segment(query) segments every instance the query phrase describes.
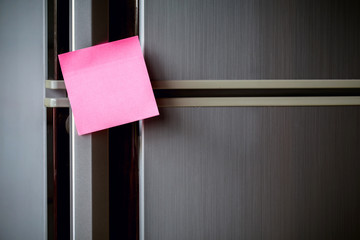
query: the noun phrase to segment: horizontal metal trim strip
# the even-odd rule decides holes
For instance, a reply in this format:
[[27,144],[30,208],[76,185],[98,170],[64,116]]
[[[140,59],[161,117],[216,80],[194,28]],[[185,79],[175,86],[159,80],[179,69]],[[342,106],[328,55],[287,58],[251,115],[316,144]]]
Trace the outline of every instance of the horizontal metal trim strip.
[[67,98],[46,98],[45,97],[44,102],[45,107],[53,108],[66,107],[70,107],[69,99]]
[[155,98],[179,98],[208,97],[309,97],[314,96],[312,97],[349,96],[360,96],[360,88],[331,88],[327,89],[158,89],[154,90]]
[[46,88],[49,89],[66,89],[65,84],[63,80],[46,80],[45,85]]
[[209,98],[163,98],[157,99],[158,107],[214,107],[237,106],[341,106],[356,105],[360,105],[360,97],[243,97]]
[[312,80],[308,79],[296,79],[298,80],[291,79],[287,80],[285,79],[277,80],[279,79],[270,80],[178,80],[156,81],[151,81],[153,89],[313,89],[340,88],[360,88],[360,80],[351,80],[346,79],[342,80],[338,79],[316,79]]
[[[163,98],[157,99],[158,107],[205,107],[228,106],[339,106],[356,105],[360,105],[360,97],[226,97],[212,98],[205,97],[203,98]],[[44,103],[45,107],[49,107],[53,108],[60,107],[70,107],[70,104],[68,98],[45,98]]]
[[[307,79],[301,80],[284,80],[286,79],[278,80],[274,80],[268,79],[270,80],[180,80],[158,81],[151,81],[153,89],[316,89],[323,88],[321,89],[332,88],[360,88],[360,80],[351,80],[321,79],[311,80]],[[63,80],[46,80],[45,86],[49,89],[66,89],[65,85]]]

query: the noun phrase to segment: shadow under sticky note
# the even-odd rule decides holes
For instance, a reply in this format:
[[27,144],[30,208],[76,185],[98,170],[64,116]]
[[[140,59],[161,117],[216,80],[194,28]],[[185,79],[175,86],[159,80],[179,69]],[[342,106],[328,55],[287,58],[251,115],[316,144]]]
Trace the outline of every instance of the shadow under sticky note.
[[59,59],[64,79],[78,134],[81,135],[132,122],[159,115],[157,106],[141,49],[138,37],[137,36],[125,39],[103,44],[66,53],[59,55]]

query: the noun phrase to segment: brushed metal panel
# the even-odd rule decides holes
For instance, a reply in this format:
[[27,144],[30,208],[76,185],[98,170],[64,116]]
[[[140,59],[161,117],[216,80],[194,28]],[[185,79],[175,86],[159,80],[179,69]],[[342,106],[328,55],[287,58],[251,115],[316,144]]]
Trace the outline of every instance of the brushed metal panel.
[[359,1],[297,0],[225,0],[221,1],[211,0],[146,0],[144,12],[144,42],[145,56],[150,75],[152,80],[213,79],[324,79],[331,78],[348,79],[360,79],[360,69],[358,65],[360,58],[360,5]]
[[0,0],[0,7],[0,110],[0,239],[18,239],[41,240],[47,239],[47,220],[46,163],[46,110],[43,106],[44,92],[46,73],[46,43],[45,39],[46,29],[46,1],[42,0],[26,1],[14,0]]
[[145,240],[158,239],[198,239],[300,239],[360,239],[360,233],[360,161],[360,107],[223,107],[201,108],[163,108],[160,116],[144,121]]

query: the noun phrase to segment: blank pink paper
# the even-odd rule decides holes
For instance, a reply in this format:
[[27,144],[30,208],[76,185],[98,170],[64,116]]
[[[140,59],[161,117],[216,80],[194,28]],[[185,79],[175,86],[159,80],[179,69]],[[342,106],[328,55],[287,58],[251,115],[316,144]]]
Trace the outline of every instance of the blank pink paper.
[[99,45],[70,52],[59,55],[59,59],[70,103],[74,116],[76,127],[79,135],[87,134],[93,132],[159,115],[158,110],[138,38],[138,36],[129,38]]

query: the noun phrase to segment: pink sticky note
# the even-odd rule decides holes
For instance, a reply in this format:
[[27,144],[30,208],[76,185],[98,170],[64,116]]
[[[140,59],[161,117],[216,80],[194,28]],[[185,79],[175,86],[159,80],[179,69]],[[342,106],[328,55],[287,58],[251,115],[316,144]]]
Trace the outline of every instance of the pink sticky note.
[[79,135],[85,134],[131,122],[155,116],[159,114],[143,56],[137,36],[121,40],[103,44],[66,53],[59,55],[60,63],[70,103],[74,116],[75,122]]

